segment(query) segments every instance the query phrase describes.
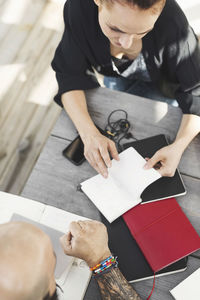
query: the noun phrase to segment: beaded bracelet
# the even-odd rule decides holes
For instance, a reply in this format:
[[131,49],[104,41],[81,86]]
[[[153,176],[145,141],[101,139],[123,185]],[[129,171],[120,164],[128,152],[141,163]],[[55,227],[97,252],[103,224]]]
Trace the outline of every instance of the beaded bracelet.
[[113,266],[117,267],[118,263],[115,257],[111,255],[112,256],[110,256],[95,266],[90,268],[91,271],[93,271],[93,275],[97,275],[108,269]]

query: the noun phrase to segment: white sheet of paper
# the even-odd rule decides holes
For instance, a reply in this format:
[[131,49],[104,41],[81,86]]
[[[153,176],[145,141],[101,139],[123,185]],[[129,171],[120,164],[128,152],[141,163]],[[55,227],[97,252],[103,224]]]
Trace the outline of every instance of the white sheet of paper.
[[[62,286],[63,292],[65,293],[60,295],[59,300],[79,300],[83,299],[88,285],[91,277],[91,272],[87,265],[84,261],[77,258],[76,258],[73,263],[64,286]],[[56,281],[59,285],[59,281],[56,280]]]
[[40,223],[53,228],[64,233],[67,233],[69,229],[69,225],[72,221],[85,220],[89,220],[84,217],[68,212],[65,211],[54,207],[50,206],[47,205],[45,210],[40,220]]
[[120,161],[112,160],[112,167],[108,169],[109,173],[107,180],[100,175],[97,175],[81,183],[82,189],[84,192],[96,206],[107,219],[110,222],[112,222],[124,213],[141,202],[140,196],[144,189],[149,185],[161,177],[161,176],[155,169],[144,170],[143,167],[146,161],[133,147],[130,147],[124,151],[120,155]]
[[39,202],[24,198],[25,197],[18,196],[4,192],[0,192],[0,223],[4,223],[9,221],[14,213],[19,214],[25,217],[35,221],[39,221],[46,207],[47,206]]
[[200,298],[200,268],[198,269],[173,289],[170,291],[173,296],[176,300],[189,300],[187,299],[195,300],[199,300]]

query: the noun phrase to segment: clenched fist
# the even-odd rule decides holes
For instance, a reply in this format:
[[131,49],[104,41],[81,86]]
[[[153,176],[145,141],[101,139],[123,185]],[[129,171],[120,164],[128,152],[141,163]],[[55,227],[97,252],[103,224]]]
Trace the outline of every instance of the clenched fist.
[[108,239],[107,230],[105,226],[101,222],[95,221],[80,221],[76,222],[72,222],[69,227],[69,232],[65,235],[60,238],[60,241],[65,254],[79,258],[85,260],[89,267],[92,267],[111,255],[111,253],[108,247]]

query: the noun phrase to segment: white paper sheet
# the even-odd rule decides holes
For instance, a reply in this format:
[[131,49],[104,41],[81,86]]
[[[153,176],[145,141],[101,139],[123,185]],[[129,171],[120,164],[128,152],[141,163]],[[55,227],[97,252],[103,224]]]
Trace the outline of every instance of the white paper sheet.
[[[76,258],[73,263],[69,273],[66,279],[66,281],[64,285],[62,285],[62,288],[64,292],[64,294],[60,294],[59,300],[79,300],[83,299],[88,285],[91,277],[91,272],[86,263],[82,260]],[[56,280],[57,283],[60,284],[60,281]]]
[[173,289],[170,291],[173,296],[176,300],[199,300],[200,298],[200,268],[193,273],[178,285]]
[[45,209],[46,205],[43,204],[39,202],[24,198],[24,197],[14,195],[4,192],[0,192],[0,223],[2,219],[2,223],[7,222],[9,221],[11,217],[14,213],[19,214],[30,219],[35,221],[39,221]]
[[47,205],[45,210],[40,220],[40,223],[53,228],[64,233],[66,233],[68,232],[69,224],[73,221],[83,220],[87,220],[86,218],[72,213],[67,212],[63,210],[50,206]]
[[156,170],[152,169],[147,170],[143,169],[143,167],[146,161],[132,146],[124,151],[120,155],[120,161],[112,160],[112,167],[108,169],[109,173],[107,180],[100,175],[97,175],[81,183],[82,189],[85,193],[101,212],[105,216],[109,222],[112,222],[124,213],[141,202],[140,196],[144,189],[149,185],[161,177],[161,176]]

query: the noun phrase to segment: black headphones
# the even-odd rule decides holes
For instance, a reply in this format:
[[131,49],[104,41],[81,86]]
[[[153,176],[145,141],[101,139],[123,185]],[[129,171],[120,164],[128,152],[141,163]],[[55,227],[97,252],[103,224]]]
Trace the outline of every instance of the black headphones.
[[[105,130],[109,138],[113,140],[116,144],[119,152],[123,151],[122,150],[122,145],[121,147],[120,143],[123,138],[129,139],[131,138],[135,139],[132,134],[131,132],[128,132],[131,126],[130,122],[128,120],[128,114],[125,110],[119,109],[118,109],[111,112],[108,117],[107,124],[105,128]],[[113,121],[111,120],[114,114],[118,113],[121,112],[124,116],[116,121]]]

